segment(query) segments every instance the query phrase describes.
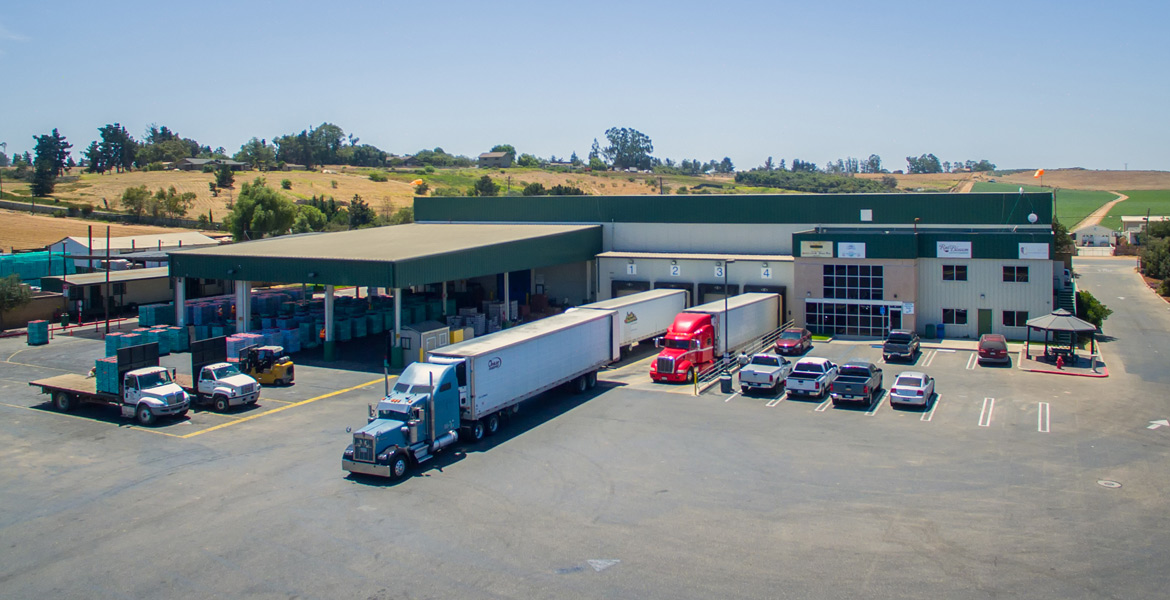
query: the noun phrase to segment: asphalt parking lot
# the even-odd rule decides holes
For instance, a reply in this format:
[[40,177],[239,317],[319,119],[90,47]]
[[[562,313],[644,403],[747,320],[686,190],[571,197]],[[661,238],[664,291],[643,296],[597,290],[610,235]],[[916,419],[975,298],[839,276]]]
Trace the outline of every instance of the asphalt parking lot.
[[[831,403],[708,392],[649,383],[646,351],[607,373],[591,395],[551,393],[531,401],[502,432],[478,444],[461,444],[399,483],[346,476],[339,465],[348,426],[364,425],[367,405],[382,393],[382,379],[369,373],[299,365],[296,386],[265,389],[257,409],[223,414],[197,410],[187,419],[143,429],[117,417],[112,408],[92,407],[66,415],[53,412],[28,380],[69,371],[83,371],[102,350],[92,339],[57,339],[47,346],[29,349],[21,339],[0,339],[0,580],[5,598],[80,597],[418,598],[433,597],[514,598],[614,597],[679,598],[1160,598],[1167,586],[1166,462],[1170,454],[1167,428],[1148,428],[1166,404],[1160,386],[1133,371],[1121,337],[1104,345],[1115,374],[1104,379],[1041,375],[1014,368],[972,366],[970,352],[927,349],[913,365],[883,365],[887,387],[899,370],[922,369],[937,378],[938,398],[929,410],[891,410],[885,398],[873,409],[834,408]],[[809,355],[881,363],[878,350],[865,342],[818,343]],[[1117,305],[1119,323],[1142,307]],[[183,370],[184,354],[163,361]]]

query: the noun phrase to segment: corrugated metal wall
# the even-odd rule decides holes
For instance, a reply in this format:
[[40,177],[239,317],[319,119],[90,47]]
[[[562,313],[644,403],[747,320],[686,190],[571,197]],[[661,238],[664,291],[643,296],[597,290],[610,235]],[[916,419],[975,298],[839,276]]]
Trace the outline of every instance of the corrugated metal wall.
[[[978,309],[992,309],[992,332],[1003,334],[1010,339],[1026,339],[1027,327],[1004,327],[1002,314],[1004,310],[1027,311],[1029,319],[1052,312],[1053,269],[1051,260],[942,259],[924,258],[919,260],[918,319],[920,332],[925,323],[943,323],[943,309],[967,309],[968,325],[946,325],[946,337],[978,337]],[[1028,266],[1030,280],[1026,283],[1004,283],[1003,278],[1003,266]],[[943,281],[943,264],[967,266],[967,281]]]

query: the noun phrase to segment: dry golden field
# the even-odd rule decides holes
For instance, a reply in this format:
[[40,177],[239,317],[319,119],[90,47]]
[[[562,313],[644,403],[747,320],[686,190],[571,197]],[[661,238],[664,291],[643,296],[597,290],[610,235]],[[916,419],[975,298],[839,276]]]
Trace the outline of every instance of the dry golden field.
[[[1163,190],[1170,189],[1170,171],[1108,171],[1069,169],[1046,169],[1043,178],[1043,186],[1048,187],[1056,187],[1064,189],[1074,189],[1108,191],[1123,190]],[[1001,176],[997,181],[1027,185],[1039,185],[1042,181],[1034,177],[1034,171]]]
[[[93,227],[94,235],[104,237],[107,223],[99,221],[89,221],[78,219],[62,218],[0,209],[0,248],[9,253],[14,249],[19,250],[42,248],[69,236],[87,236],[89,226]],[[136,225],[108,224],[111,228],[111,237],[139,235],[154,233],[175,233],[183,230],[159,227]]]

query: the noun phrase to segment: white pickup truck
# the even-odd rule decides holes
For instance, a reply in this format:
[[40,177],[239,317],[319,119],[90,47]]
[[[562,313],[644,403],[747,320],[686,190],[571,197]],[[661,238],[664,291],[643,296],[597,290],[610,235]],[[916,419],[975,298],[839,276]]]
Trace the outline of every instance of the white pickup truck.
[[788,397],[805,397],[822,398],[828,393],[830,385],[836,378],[838,371],[838,367],[828,359],[818,358],[804,358],[796,363],[787,379],[786,388]]
[[216,411],[221,412],[227,411],[231,407],[255,403],[259,398],[260,386],[254,378],[241,372],[235,364],[223,362],[201,366],[197,380],[193,382],[186,375],[180,374],[176,377],[180,385],[192,395],[193,401],[200,404],[211,404]]
[[746,395],[757,390],[769,393],[774,393],[783,386],[792,368],[792,363],[783,357],[775,354],[767,353],[758,353],[751,357],[750,362],[739,370],[739,380],[742,393]]

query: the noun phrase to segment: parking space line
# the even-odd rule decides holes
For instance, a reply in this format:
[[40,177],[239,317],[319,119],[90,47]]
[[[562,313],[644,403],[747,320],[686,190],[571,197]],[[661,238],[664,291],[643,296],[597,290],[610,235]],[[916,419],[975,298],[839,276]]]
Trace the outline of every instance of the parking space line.
[[883,403],[880,399],[874,402],[870,409],[864,414],[871,417],[875,415],[877,411],[881,408]]
[[730,396],[729,396],[725,399],[725,403],[727,403],[739,395],[738,391]]
[[968,361],[966,366],[966,370],[974,370],[978,364],[977,356],[978,357],[977,353],[972,353]]
[[978,423],[980,427],[989,427],[991,422],[992,414],[994,406],[994,398],[984,398],[984,401],[980,416],[979,423]]
[[184,435],[178,437],[185,439],[248,421],[257,418],[286,410],[362,388],[367,387],[384,380],[380,378],[365,383],[339,390],[298,402],[288,404],[275,409],[252,415]]
[[919,421],[928,422],[932,421],[934,413],[937,408],[938,404],[941,400],[941,394],[936,393],[930,410],[922,415]]
[[824,412],[828,407],[831,403],[831,398],[826,398],[815,410],[815,412]]
[[934,350],[928,352],[922,366],[925,368],[930,366],[934,358],[938,352]]
[[128,424],[106,421],[83,416],[51,411],[41,410],[30,407],[0,402],[0,405],[26,410],[37,413],[41,413],[82,420],[93,423],[102,423],[121,428],[127,428],[149,433],[171,437],[180,438],[187,437],[180,435],[158,430],[144,428]]
[[1050,433],[1050,405],[1046,402],[1040,402],[1038,406],[1039,409],[1038,414],[1038,432],[1043,433]]
[[776,406],[780,403],[784,401],[785,396],[781,396],[774,399],[768,402],[767,402],[765,406],[770,408]]

